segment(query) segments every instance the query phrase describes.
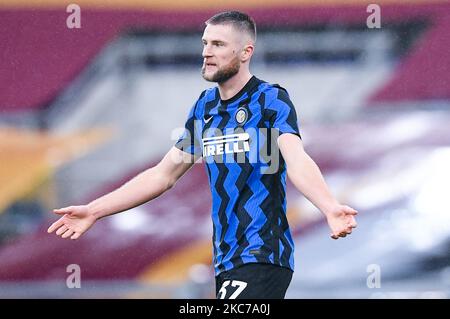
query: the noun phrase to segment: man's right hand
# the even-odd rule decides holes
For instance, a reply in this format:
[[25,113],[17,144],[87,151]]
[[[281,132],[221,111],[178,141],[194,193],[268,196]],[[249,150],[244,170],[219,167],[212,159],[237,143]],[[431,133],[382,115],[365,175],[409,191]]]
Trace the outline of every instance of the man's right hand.
[[89,213],[87,204],[80,206],[71,206],[59,209],[54,209],[53,212],[59,215],[63,215],[60,219],[53,223],[48,229],[48,233],[51,233],[56,230],[56,235],[60,236],[63,238],[77,239],[85,232],[95,223],[96,219],[93,215]]

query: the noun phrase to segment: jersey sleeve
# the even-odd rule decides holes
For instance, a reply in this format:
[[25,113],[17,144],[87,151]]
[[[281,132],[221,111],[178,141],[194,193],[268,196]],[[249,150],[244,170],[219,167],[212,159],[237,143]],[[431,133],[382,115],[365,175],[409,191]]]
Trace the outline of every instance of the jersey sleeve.
[[185,128],[183,133],[175,144],[175,147],[183,151],[192,155],[198,156],[202,156],[201,141],[201,119],[197,113],[199,106],[201,103],[201,98],[204,93],[202,93],[196,103],[192,106],[187,119],[185,123]]
[[279,130],[279,135],[286,133],[291,133],[301,137],[299,129],[297,116],[295,108],[286,90],[282,88],[275,84],[274,97],[267,107],[265,111],[270,123],[272,128]]

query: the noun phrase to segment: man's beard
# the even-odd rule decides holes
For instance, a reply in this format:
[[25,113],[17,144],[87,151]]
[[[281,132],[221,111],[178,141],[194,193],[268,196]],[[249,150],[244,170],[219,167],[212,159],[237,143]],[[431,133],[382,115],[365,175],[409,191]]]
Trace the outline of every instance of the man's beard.
[[238,57],[235,57],[229,64],[222,68],[217,70],[211,77],[205,77],[206,66],[205,65],[202,69],[202,75],[204,79],[210,82],[213,82],[222,83],[226,81],[238,73],[240,68],[240,63]]

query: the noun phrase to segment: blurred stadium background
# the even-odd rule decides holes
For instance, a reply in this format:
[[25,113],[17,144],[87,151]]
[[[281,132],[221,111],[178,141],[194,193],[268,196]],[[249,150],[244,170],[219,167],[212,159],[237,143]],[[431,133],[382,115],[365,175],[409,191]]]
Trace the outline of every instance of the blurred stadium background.
[[[87,202],[122,184],[136,173],[155,164],[173,144],[191,106],[202,90],[212,85],[200,77],[203,22],[216,12],[237,8],[254,16],[260,33],[252,66],[254,75],[287,88],[296,107],[306,149],[317,162],[338,199],[360,210],[358,229],[346,240],[332,241],[321,214],[289,185],[288,190],[288,213],[296,244],[296,270],[287,298],[448,298],[450,294],[450,214],[448,201],[450,189],[450,1],[413,0],[372,1],[381,6],[381,29],[369,29],[366,24],[368,0],[295,0],[209,1],[201,0],[167,1],[121,0],[109,1],[1,0],[0,13],[0,298],[214,298],[211,258],[210,196],[203,165],[195,165],[173,190],[147,205],[102,220],[78,241],[61,240],[45,230],[57,217],[50,212],[53,208]],[[68,29],[66,6],[73,2],[81,7],[81,29]],[[67,267],[74,263],[81,267],[81,289],[67,288]],[[372,289],[369,281],[374,269],[380,269],[381,286]]]

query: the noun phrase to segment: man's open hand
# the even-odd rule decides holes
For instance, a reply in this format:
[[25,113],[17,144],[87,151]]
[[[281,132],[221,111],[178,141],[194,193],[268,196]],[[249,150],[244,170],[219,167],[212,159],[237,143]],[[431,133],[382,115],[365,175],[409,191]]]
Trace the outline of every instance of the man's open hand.
[[87,205],[81,206],[71,206],[59,209],[55,209],[53,212],[59,215],[63,215],[60,219],[53,223],[48,229],[48,233],[51,233],[56,230],[56,235],[60,236],[63,238],[77,239],[85,232],[95,223],[96,219],[93,215],[89,214]]
[[357,225],[355,218],[358,212],[354,209],[348,206],[344,205],[337,205],[333,210],[326,215],[328,224],[331,230],[331,238],[336,239],[340,237],[346,237],[347,235],[352,233],[352,229],[356,227]]

